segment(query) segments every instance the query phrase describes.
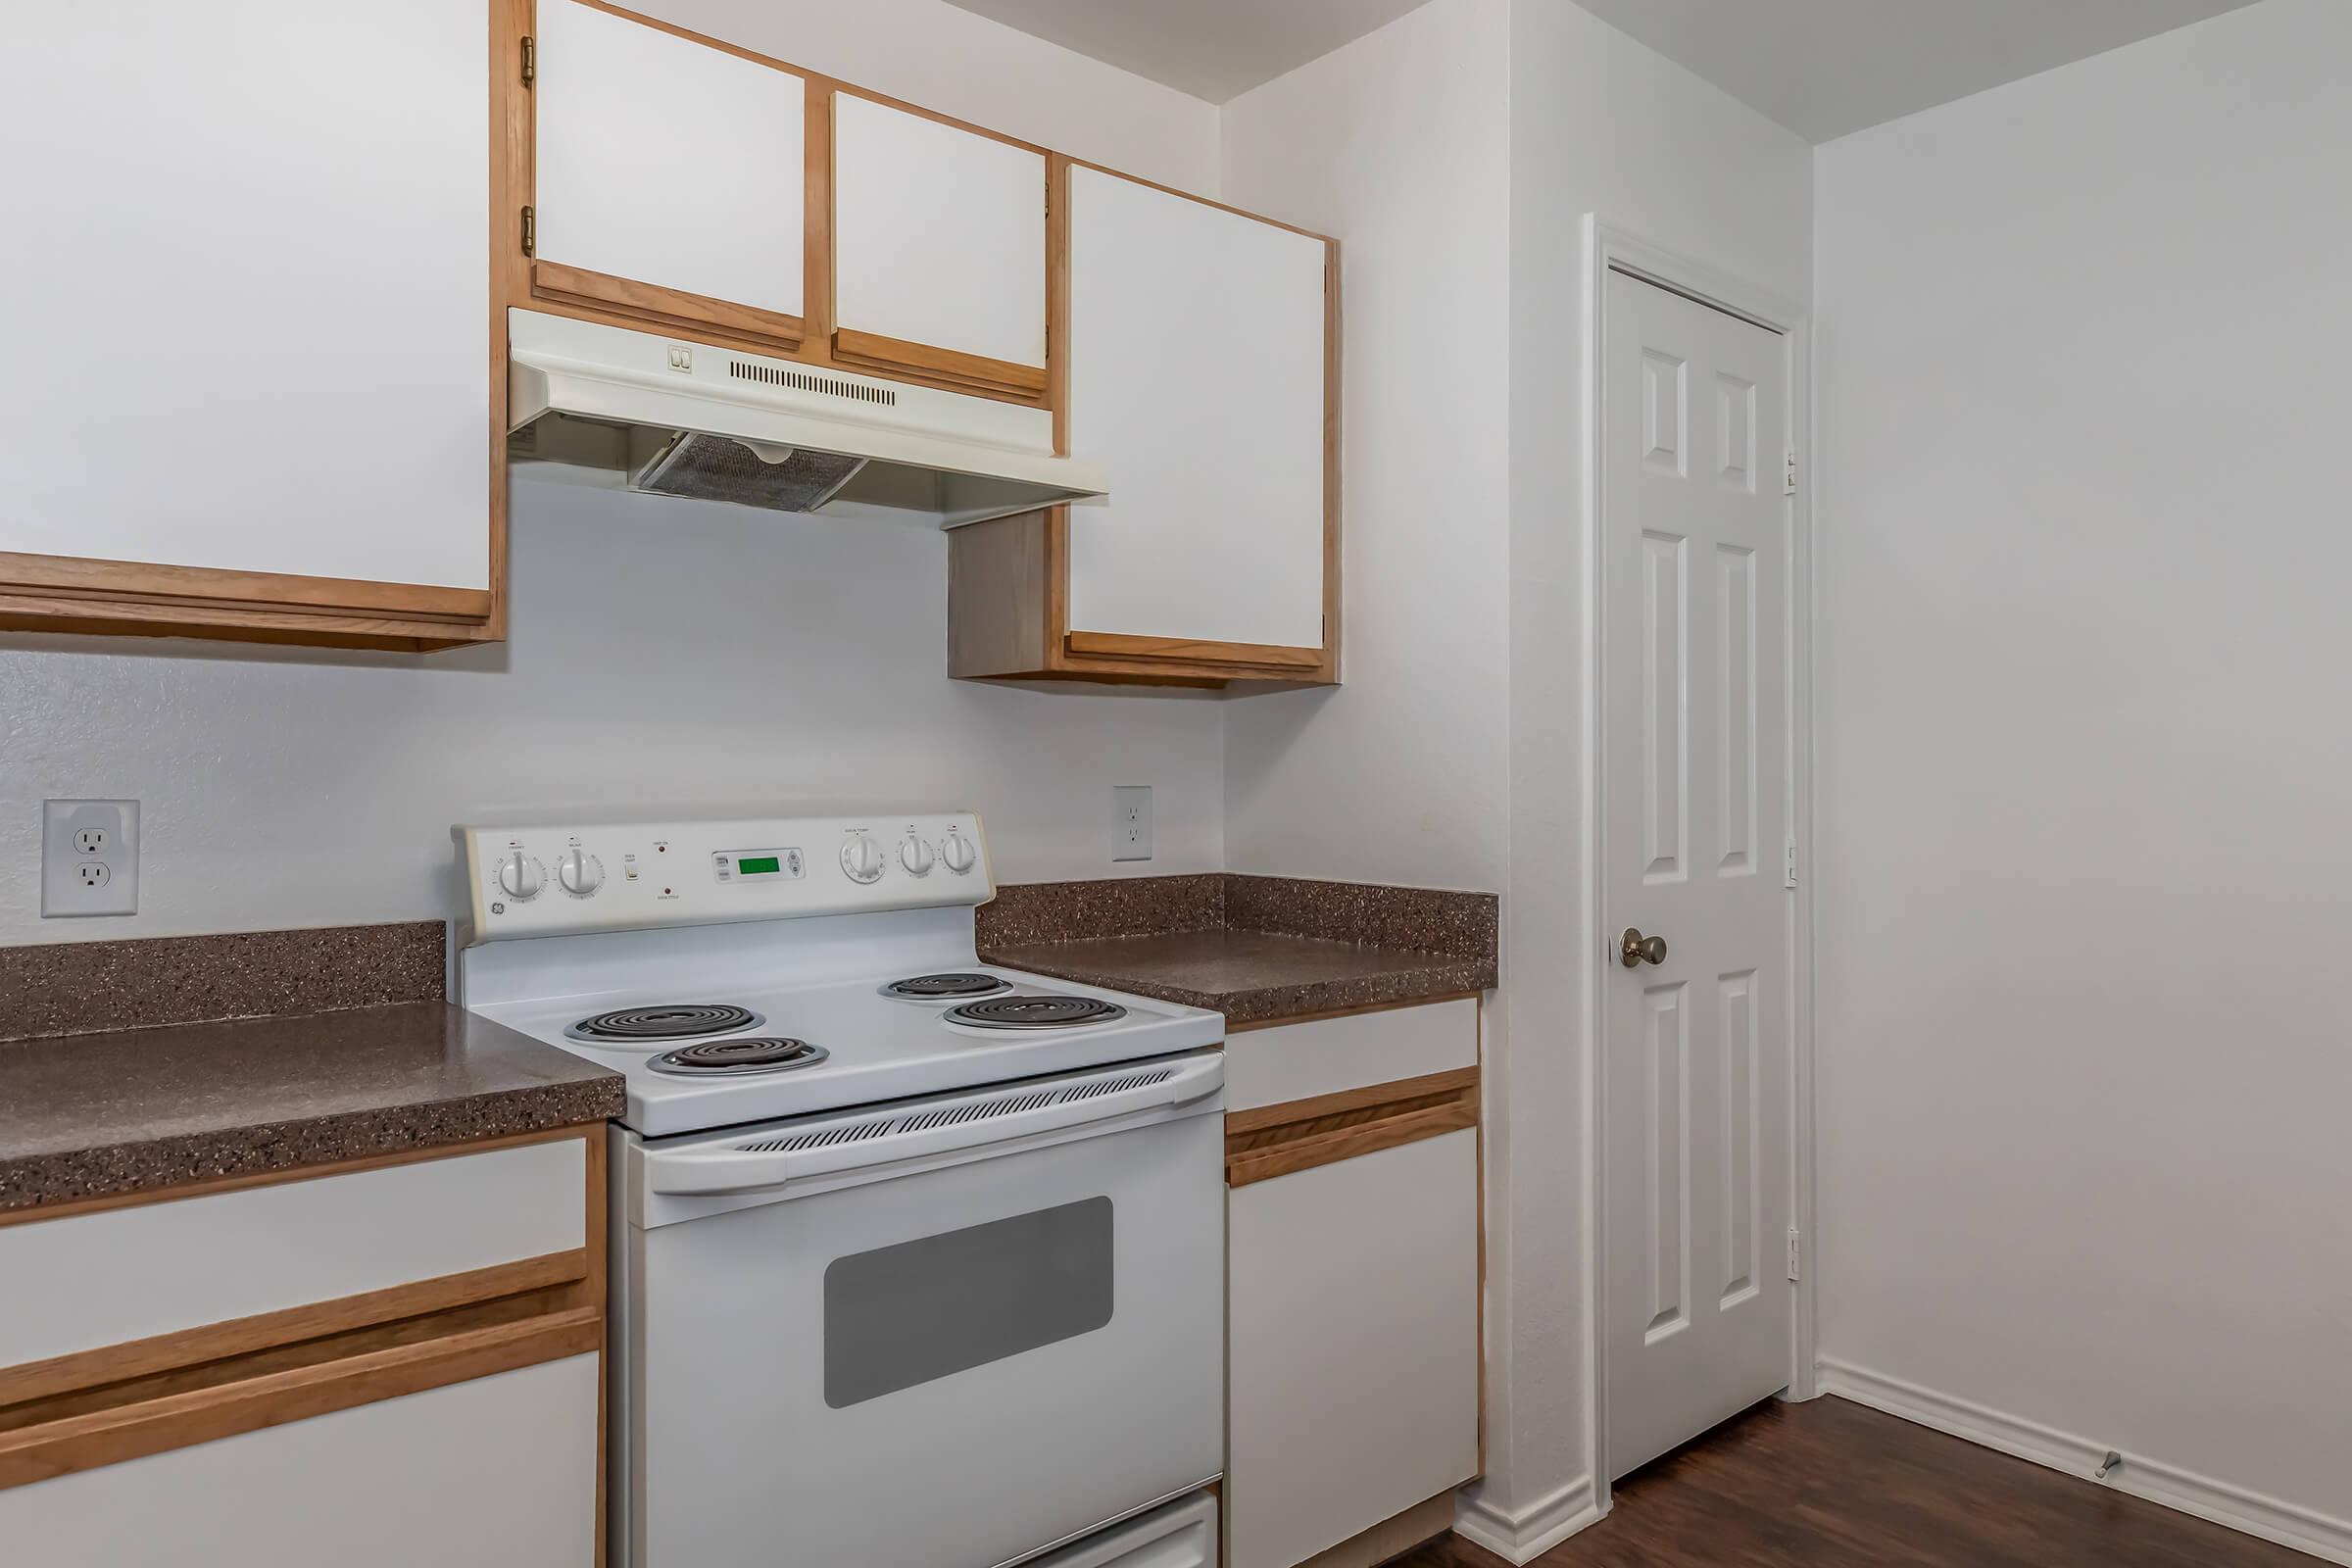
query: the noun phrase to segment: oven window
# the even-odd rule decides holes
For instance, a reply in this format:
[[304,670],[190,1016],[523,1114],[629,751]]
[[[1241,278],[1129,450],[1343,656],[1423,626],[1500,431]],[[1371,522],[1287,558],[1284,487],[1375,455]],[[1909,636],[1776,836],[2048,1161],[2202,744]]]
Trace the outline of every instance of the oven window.
[[1113,1312],[1112,1201],[1103,1196],[837,1258],[824,1275],[824,1372],[826,1404],[839,1409],[1101,1329]]

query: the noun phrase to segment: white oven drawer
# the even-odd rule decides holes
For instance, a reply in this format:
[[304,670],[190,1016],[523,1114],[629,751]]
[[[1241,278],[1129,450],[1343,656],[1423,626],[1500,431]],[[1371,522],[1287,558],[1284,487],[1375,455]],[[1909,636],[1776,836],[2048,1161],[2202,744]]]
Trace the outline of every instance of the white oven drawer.
[[[626,1147],[613,1305],[614,1557],[637,1568],[780,1560],[919,1568],[989,1568],[1084,1536],[1109,1519],[1198,1488],[1221,1473],[1224,1278],[1221,1059],[1213,1052],[895,1107]],[[1178,1071],[1139,1102],[1125,1080],[1172,1063]],[[711,1168],[732,1151],[768,1185],[754,1188]],[[892,1125],[849,1139],[837,1130],[879,1113]],[[688,1198],[648,1191],[663,1183],[703,1189]],[[1113,1086],[1052,1102],[1028,1102],[1091,1085]]]
[[1218,1568],[1218,1516],[1215,1496],[1201,1492],[1031,1561],[1022,1568]]

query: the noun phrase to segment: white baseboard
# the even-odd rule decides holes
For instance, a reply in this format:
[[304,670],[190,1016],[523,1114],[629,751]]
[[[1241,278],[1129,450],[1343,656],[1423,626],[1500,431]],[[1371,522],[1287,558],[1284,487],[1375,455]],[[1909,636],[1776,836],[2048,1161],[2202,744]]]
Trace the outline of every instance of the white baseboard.
[[1596,1521],[1601,1516],[1594,1500],[1592,1480],[1590,1475],[1575,1479],[1524,1508],[1507,1513],[1484,1499],[1464,1499],[1457,1509],[1454,1533],[1515,1564],[1525,1564]]
[[[1948,1395],[1824,1357],[1817,1367],[1820,1390],[1994,1449],[2089,1480],[2108,1452],[2107,1446]],[[2126,1453],[2121,1467],[2103,1486],[2340,1564],[2352,1565],[2352,1524],[2140,1455]]]

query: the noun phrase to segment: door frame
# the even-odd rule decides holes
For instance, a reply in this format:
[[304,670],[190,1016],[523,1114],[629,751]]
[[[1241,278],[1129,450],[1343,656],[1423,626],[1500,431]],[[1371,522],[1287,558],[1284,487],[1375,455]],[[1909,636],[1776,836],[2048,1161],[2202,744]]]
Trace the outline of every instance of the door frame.
[[1651,242],[1639,233],[1590,212],[1584,218],[1585,286],[1584,446],[1586,544],[1585,850],[1592,872],[1585,889],[1588,955],[1586,1125],[1586,1376],[1593,1503],[1600,1515],[1611,1508],[1605,1375],[1606,1061],[1610,913],[1604,890],[1606,831],[1605,680],[1607,530],[1605,452],[1606,282],[1614,270],[1778,333],[1785,339],[1789,452],[1796,458],[1798,484],[1788,506],[1788,789],[1798,865],[1788,972],[1790,1114],[1789,1214],[1803,1241],[1792,1307],[1787,1400],[1816,1396],[1815,1348],[1814,974],[1816,945],[1814,885],[1818,849],[1813,808],[1813,710],[1814,570],[1810,321],[1804,306]]

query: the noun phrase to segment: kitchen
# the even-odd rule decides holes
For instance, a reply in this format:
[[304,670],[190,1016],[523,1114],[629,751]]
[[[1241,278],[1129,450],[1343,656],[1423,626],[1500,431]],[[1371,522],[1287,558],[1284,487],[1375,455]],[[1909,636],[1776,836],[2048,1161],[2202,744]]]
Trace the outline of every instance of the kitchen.
[[[234,30],[159,9],[135,34],[70,24],[11,57],[15,103],[45,78],[45,113],[8,122],[13,181],[85,80],[112,79],[131,109],[26,190],[72,223],[9,287],[67,307],[28,315],[12,364],[86,368],[8,378],[11,555],[200,565],[154,535],[203,522],[230,571],[399,583],[439,517],[475,530],[484,576],[396,614],[224,583],[8,579],[0,837],[13,1061],[52,1041],[264,1014],[279,1019],[465,1000],[473,959],[534,943],[466,943],[471,891],[452,826],[551,832],[530,909],[572,907],[561,878],[575,836],[618,891],[633,844],[606,852],[588,828],[814,821],[827,830],[699,845],[696,855],[802,848],[812,875],[858,835],[890,858],[878,888],[948,887],[898,858],[921,818],[969,821],[987,890],[931,906],[971,923],[971,963],[1227,1018],[1227,1167],[1253,1109],[1456,1074],[1428,1137],[1229,1189],[1235,1249],[1251,1200],[1475,1142],[1439,1257],[1464,1280],[1443,1318],[1394,1324],[1467,1428],[1375,1440],[1347,1381],[1272,1402],[1308,1422],[1303,1435],[1237,1415],[1262,1379],[1230,1384],[1219,1496],[1227,1561],[1290,1563],[1442,1510],[1466,1538],[1529,1558],[1608,1507],[1589,1422],[1586,1000],[1613,981],[1584,871],[1581,686],[1578,550],[1579,469],[1547,455],[1583,421],[1582,218],[1598,211],[1799,303],[1815,294],[1816,149],[1575,7],[1439,3],[1283,62],[1238,95],[1180,90],[947,5],[675,4],[653,25],[572,0],[539,0],[537,21],[458,4],[319,24],[246,6]],[[1108,486],[1068,527],[1132,521],[1165,553],[1090,579],[1052,524],[791,513],[631,492],[509,448],[490,387],[511,372],[506,310],[632,326],[652,342],[1039,413],[1062,394],[1023,381],[1004,334],[956,350],[996,364],[874,359],[957,325],[901,325],[1001,266],[1029,278],[1038,330],[1073,316],[1066,449]],[[776,171],[680,160],[573,187],[613,204],[564,228],[560,158],[530,165],[502,134],[564,79],[546,14],[720,57],[678,69],[803,79],[801,172],[841,168],[826,92],[977,143],[973,168],[871,223],[980,199],[995,160],[1033,160],[1039,220],[999,259],[967,220],[951,244],[858,243],[840,199],[739,200]],[[1269,237],[1338,236],[1334,316],[1281,315],[1332,385],[1306,423],[1232,416],[1308,374],[1263,334],[1162,333],[1194,389],[1130,408],[1162,448],[1086,456],[1087,391],[1108,412],[1147,377],[1086,378],[1086,261],[1087,182],[1107,171],[1263,216]],[[772,241],[788,212],[808,308],[718,323],[693,302],[581,292],[644,269],[589,255],[605,242],[730,263]],[[43,919],[44,800],[137,801],[135,914]],[[1241,1104],[1249,1045],[1402,1019],[1422,1028],[1368,1078],[1310,1071]],[[665,108],[648,92],[599,91],[604,163],[719,112],[700,86]],[[1329,1474],[1279,1474],[1266,1536],[1249,1538],[1245,1438],[1280,1431],[1286,1450],[1335,1432]],[[1575,154],[1606,122],[1599,83],[1686,118],[1684,140]],[[330,1297],[591,1250],[569,1215],[548,1235]],[[1321,491],[1259,557],[1253,462]],[[844,358],[856,254],[903,279]],[[193,61],[269,112],[174,111]],[[29,1099],[14,1102],[0,1160],[69,1133]],[[1309,945],[1345,974],[1253,973],[1284,941]],[[413,216],[287,192],[353,189],[365,174]],[[316,1045],[301,1045],[308,1091],[356,1093]],[[1084,633],[1238,645],[1251,651],[1085,646]],[[1059,961],[1046,949],[1122,944],[1124,971]],[[136,178],[136,200],[91,201],[90,162]],[[337,635],[466,643],[440,652],[331,646]],[[332,561],[336,537],[390,542],[365,570]],[[1373,1224],[1383,1199],[1368,1186],[1325,1223]],[[635,278],[724,305],[730,282]],[[1538,88],[1560,73],[1590,89],[1573,109]],[[1129,276],[1169,244],[1148,239],[1110,275]],[[1475,1127],[1441,1126],[1475,1081]],[[123,1461],[231,1450],[238,1436]],[[309,1116],[291,1083],[247,1085]],[[201,635],[126,639],[124,619]],[[530,1289],[585,1297],[587,1273]],[[1047,1548],[1055,1525],[987,1561]],[[1195,621],[1152,623],[1153,594]],[[2280,1488],[2325,1513],[2326,1489]]]

